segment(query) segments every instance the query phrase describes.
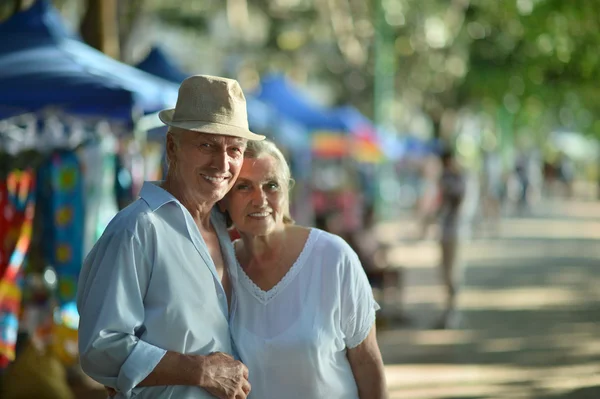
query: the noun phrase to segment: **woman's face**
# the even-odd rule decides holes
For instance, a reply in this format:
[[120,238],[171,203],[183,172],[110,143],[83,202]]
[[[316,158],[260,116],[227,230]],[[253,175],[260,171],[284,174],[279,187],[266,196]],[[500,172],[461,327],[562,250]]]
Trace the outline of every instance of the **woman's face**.
[[245,159],[237,180],[226,197],[225,206],[233,222],[240,233],[257,236],[266,235],[284,228],[283,218],[287,207],[287,188],[285,183],[281,181],[278,164],[275,158],[269,155],[265,155],[255,159]]

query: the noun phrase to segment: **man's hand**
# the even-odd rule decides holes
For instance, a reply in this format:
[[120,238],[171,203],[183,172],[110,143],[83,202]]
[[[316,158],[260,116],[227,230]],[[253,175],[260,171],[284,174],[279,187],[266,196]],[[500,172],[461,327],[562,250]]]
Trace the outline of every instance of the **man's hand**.
[[[199,386],[214,396],[220,399],[246,399],[250,391],[250,385],[248,381],[248,368],[228,354],[217,352],[205,356],[199,355],[185,355],[173,352],[167,352],[159,364],[138,386],[146,387],[168,385],[176,385]],[[110,397],[114,397],[118,393],[115,389],[105,386],[105,390]]]
[[110,398],[115,397],[117,395],[117,391],[113,388],[106,386],[104,386],[105,390]]
[[227,354],[219,352],[215,352],[207,356],[203,357],[202,374],[200,382],[200,386],[213,395],[220,399],[246,399],[251,389],[248,379],[248,369],[244,364]]

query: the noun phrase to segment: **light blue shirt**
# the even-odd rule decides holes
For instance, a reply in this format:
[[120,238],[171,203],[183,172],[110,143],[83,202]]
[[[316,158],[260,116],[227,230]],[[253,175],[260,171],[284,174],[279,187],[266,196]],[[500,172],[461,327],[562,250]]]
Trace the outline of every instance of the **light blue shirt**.
[[[77,302],[80,315],[79,344],[81,365],[86,374],[103,385],[114,387],[120,392],[117,398],[175,398],[180,399],[213,398],[204,389],[190,386],[166,386],[134,388],[153,370],[167,351],[205,355],[218,351],[232,354],[232,346],[228,323],[227,299],[208,249],[191,215],[172,195],[153,183],[145,182],[140,194],[141,198],[117,214],[86,258],[79,279]],[[235,257],[222,215],[213,209],[211,220],[219,239],[225,264],[234,265]]]

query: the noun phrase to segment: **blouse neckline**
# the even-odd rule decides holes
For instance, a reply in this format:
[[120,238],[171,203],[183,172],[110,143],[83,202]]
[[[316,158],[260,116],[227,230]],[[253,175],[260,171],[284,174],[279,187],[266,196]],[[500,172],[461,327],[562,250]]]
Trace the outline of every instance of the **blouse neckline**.
[[302,250],[292,266],[282,278],[279,282],[278,282],[270,289],[266,291],[260,288],[247,274],[239,262],[236,256],[236,263],[238,270],[238,274],[248,290],[258,301],[266,305],[269,302],[288,286],[290,282],[294,279],[302,268],[305,262],[305,258],[309,255],[310,251],[316,240],[318,231],[314,229],[310,229],[308,237],[304,245]]

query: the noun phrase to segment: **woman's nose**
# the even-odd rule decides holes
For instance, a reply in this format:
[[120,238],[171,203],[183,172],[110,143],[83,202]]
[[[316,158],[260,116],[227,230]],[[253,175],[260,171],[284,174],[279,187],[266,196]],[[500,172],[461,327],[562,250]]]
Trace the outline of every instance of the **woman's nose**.
[[266,196],[263,190],[261,189],[257,189],[253,194],[252,201],[253,205],[257,206],[261,206],[265,204],[266,204]]

